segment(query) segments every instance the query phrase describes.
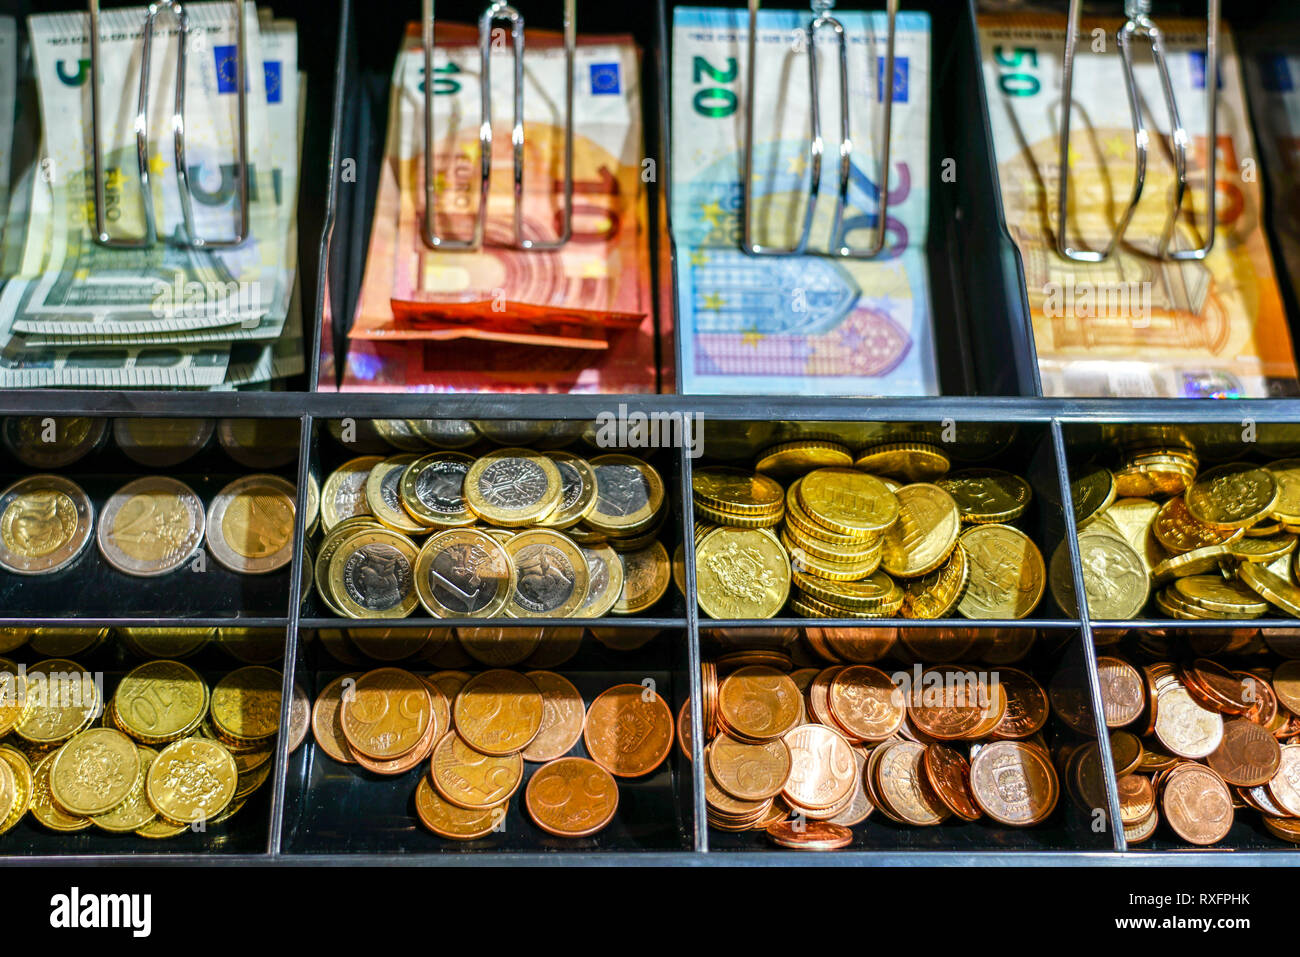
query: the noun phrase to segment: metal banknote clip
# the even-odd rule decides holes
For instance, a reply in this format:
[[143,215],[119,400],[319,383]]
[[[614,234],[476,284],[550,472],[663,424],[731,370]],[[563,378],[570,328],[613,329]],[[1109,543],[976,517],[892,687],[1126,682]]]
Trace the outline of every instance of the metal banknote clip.
[[881,95],[882,109],[881,149],[879,159],[879,207],[874,238],[868,249],[852,248],[840,242],[844,212],[847,205],[854,147],[851,131],[847,35],[843,24],[833,14],[835,0],[813,0],[813,17],[806,32],[811,93],[811,126],[809,148],[811,181],[799,239],[793,247],[768,246],[757,242],[754,206],[755,165],[754,160],[758,15],[762,0],[749,0],[749,22],[745,125],[745,153],[743,195],[744,248],[751,256],[806,255],[819,195],[825,145],[822,128],[819,91],[819,57],[816,40],[819,31],[830,30],[836,39],[840,95],[839,172],[831,234],[836,247],[821,255],[845,259],[866,260],[878,257],[885,250],[891,156],[892,116],[896,47],[896,24],[900,0],[887,0],[887,46],[881,82],[887,87]]
[[[564,46],[566,62],[564,133],[563,211],[558,238],[546,241],[523,237],[524,146],[524,16],[504,0],[495,0],[479,18],[479,41],[481,66],[479,203],[473,233],[469,239],[452,239],[437,234],[438,183],[433,145],[436,141],[434,96],[430,94],[432,82],[425,83],[425,174],[426,208],[422,235],[429,248],[458,251],[475,250],[484,246],[490,193],[492,160],[491,61],[493,25],[500,21],[509,25],[514,61],[513,127],[512,131],[514,210],[513,242],[492,244],[528,251],[554,250],[566,245],[572,234],[574,179],[573,172],[576,39],[575,0],[564,0]],[[423,0],[423,46],[425,77],[434,77],[435,23],[434,0]]]
[[178,24],[177,72],[172,121],[172,131],[177,177],[185,235],[170,237],[167,242],[188,249],[223,249],[241,246],[249,237],[249,185],[246,72],[247,62],[246,29],[242,2],[233,3],[237,25],[236,85],[239,125],[237,174],[240,193],[238,228],[232,238],[216,239],[197,235],[186,155],[185,118],[187,49],[190,29],[189,15],[180,0],[157,0],[149,5],[143,30],[139,88],[134,126],[139,179],[145,223],[145,235],[137,238],[115,237],[108,231],[107,174],[103,154],[100,77],[101,14],[99,0],[89,0],[91,110],[95,221],[94,240],[100,246],[123,249],[144,249],[158,244],[157,219],[150,186],[149,99],[153,38],[160,13],[169,11]]
[[1190,137],[1182,121],[1167,62],[1163,32],[1150,16],[1152,0],[1125,0],[1126,21],[1117,36],[1122,61],[1136,149],[1136,166],[1133,190],[1127,206],[1106,248],[1100,251],[1072,248],[1068,239],[1070,145],[1074,63],[1079,35],[1082,0],[1070,0],[1063,66],[1061,130],[1059,148],[1059,164],[1057,250],[1065,258],[1082,263],[1097,263],[1107,260],[1124,237],[1145,189],[1151,136],[1144,119],[1135,79],[1133,47],[1136,41],[1147,41],[1159,76],[1170,121],[1170,141],[1176,172],[1176,185],[1172,210],[1158,248],[1158,257],[1169,262],[1197,261],[1206,259],[1214,246],[1217,216],[1214,174],[1217,136],[1220,0],[1208,0],[1205,69],[1208,171],[1206,190],[1205,240],[1198,248],[1172,250],[1176,227],[1189,188],[1187,156]]

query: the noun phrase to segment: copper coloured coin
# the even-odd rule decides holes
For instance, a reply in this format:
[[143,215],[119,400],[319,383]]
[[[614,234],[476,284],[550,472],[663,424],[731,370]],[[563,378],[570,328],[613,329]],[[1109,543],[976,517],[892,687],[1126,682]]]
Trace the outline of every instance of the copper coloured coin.
[[543,698],[543,720],[537,735],[522,753],[525,761],[546,762],[567,754],[582,736],[585,723],[585,704],[581,695],[571,682],[556,673],[545,671],[531,671],[526,674],[537,687]]
[[1234,814],[1231,794],[1227,785],[1213,770],[1195,763],[1185,763],[1177,767],[1165,780],[1161,803],[1163,812],[1171,827],[1184,841],[1200,846],[1213,845],[1226,837],[1232,826]]
[[362,673],[352,673],[336,678],[325,687],[318,696],[313,706],[311,723],[314,738],[318,746],[328,756],[339,763],[348,764],[356,763],[347,740],[340,727],[340,712],[345,688],[351,689]]
[[782,793],[791,805],[812,810],[825,809],[836,805],[852,792],[857,766],[849,742],[838,732],[822,725],[806,724],[789,731],[783,738],[792,755],[792,768]]
[[766,832],[770,839],[778,846],[789,849],[811,851],[822,851],[838,849],[849,845],[853,839],[853,833],[849,828],[829,822],[810,820],[781,821],[767,827]]
[[382,668],[367,673],[358,678],[350,693],[343,697],[340,713],[340,726],[354,754],[361,754],[375,761],[387,761],[408,754],[423,741],[433,716],[433,700],[425,683],[414,674],[397,668]]
[[534,823],[549,834],[561,837],[586,837],[597,833],[611,822],[617,810],[620,790],[611,774],[590,759],[567,757],[546,764],[533,774],[525,790],[525,806]]
[[998,741],[981,748],[971,764],[971,789],[976,802],[987,815],[1000,823],[1012,826],[1031,826],[1044,820],[1053,812],[1059,797],[1059,781],[1049,758],[1043,749],[1017,741]]
[[588,710],[583,737],[588,753],[597,764],[616,777],[639,777],[650,773],[660,766],[668,755],[674,738],[674,720],[668,705],[652,688],[638,684],[622,684],[608,689],[595,699]]
[[792,757],[789,747],[780,739],[760,744],[748,744],[723,735],[712,741],[708,757],[709,769],[718,787],[733,797],[743,801],[761,801],[774,797],[781,792],[792,769]]
[[1118,778],[1117,783],[1121,823],[1127,827],[1136,825],[1146,820],[1155,809],[1155,791],[1148,776],[1136,774],[1128,774]]
[[1046,723],[1049,712],[1049,701],[1046,691],[1034,678],[1025,672],[1014,668],[1000,667],[997,671],[998,680],[1007,697],[1006,709],[1000,721],[991,733],[993,737],[1000,739],[1022,739],[1030,737],[1042,729]]
[[464,809],[451,804],[439,795],[432,786],[428,775],[422,775],[419,781],[415,796],[416,812],[422,824],[433,833],[444,838],[463,841],[471,841],[485,837],[498,829],[505,817],[508,805],[504,803],[482,809]]
[[982,814],[974,802],[970,789],[970,767],[968,761],[954,748],[945,744],[933,744],[928,747],[924,756],[924,769],[934,792],[948,809],[958,817],[968,821],[976,821]]
[[523,759],[518,753],[502,756],[491,756],[480,753],[467,744],[458,733],[444,735],[434,748],[431,763],[431,781],[438,792],[444,799],[461,808],[476,810],[489,808],[508,800],[521,783],[523,775]]
[[413,749],[406,754],[390,760],[377,761],[353,749],[352,756],[358,765],[366,770],[379,775],[392,776],[403,774],[429,759],[441,733],[436,723],[430,720],[422,738]]
[[1255,703],[1253,696],[1253,683],[1247,683],[1237,674],[1209,659],[1202,658],[1194,661],[1184,669],[1183,676],[1189,687],[1194,684],[1216,710],[1232,714],[1247,714]]
[[754,741],[765,741],[780,737],[796,725],[801,712],[800,697],[797,685],[784,673],[768,666],[749,666],[738,669],[721,682],[718,694],[719,715],[724,724],[740,737]]
[[1255,787],[1268,783],[1276,773],[1282,760],[1282,750],[1276,738],[1264,728],[1245,717],[1235,717],[1225,720],[1223,737],[1217,749],[1206,758],[1206,763],[1229,784],[1241,787]]
[[923,672],[918,686],[912,688],[908,700],[908,713],[917,730],[933,739],[954,740],[970,737],[989,717],[990,699],[988,685],[981,681],[977,672],[955,666],[944,665],[928,668]]
[[456,697],[452,711],[456,730],[471,747],[485,755],[500,756],[521,752],[533,741],[541,727],[544,709],[542,694],[532,680],[525,675],[514,671],[498,669],[484,672],[470,679]]
[[1107,656],[1097,658],[1098,673],[1104,717],[1108,728],[1124,727],[1140,717],[1146,701],[1142,676],[1134,667],[1121,659]]
[[898,732],[905,717],[904,696],[887,673],[877,668],[866,665],[854,665],[843,669],[834,678],[828,690],[828,702],[831,713],[836,722],[854,738],[864,741],[882,741]]

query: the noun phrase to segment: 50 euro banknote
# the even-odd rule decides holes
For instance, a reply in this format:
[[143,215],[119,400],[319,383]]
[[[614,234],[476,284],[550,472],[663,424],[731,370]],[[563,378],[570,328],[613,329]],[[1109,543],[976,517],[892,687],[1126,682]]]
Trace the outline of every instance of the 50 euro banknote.
[[[926,13],[905,13],[898,17],[895,69],[891,84],[885,76],[886,15],[839,11],[847,39],[850,131],[853,147],[847,206],[839,235],[832,236],[841,105],[836,50],[828,30],[808,38],[809,13],[769,10],[760,12],[754,112],[754,239],[787,250],[798,242],[812,189],[810,155],[812,95],[808,63],[811,41],[821,59],[817,88],[827,151],[807,254],[757,258],[743,251],[743,180],[748,57],[748,14],[745,10],[678,7],[673,14],[671,215],[676,248],[683,383],[688,392],[930,395],[938,390],[925,242],[929,214],[930,22]],[[885,251],[875,259],[857,260],[825,255],[831,248],[870,246],[880,217],[883,94],[892,86],[892,136]]]
[[[1006,223],[1021,255],[1044,392],[1060,396],[1248,397],[1295,392],[1297,368],[1273,262],[1263,230],[1263,192],[1257,178],[1242,174],[1256,155],[1233,36],[1223,27],[1217,103],[1218,142],[1207,144],[1205,23],[1197,20],[1162,19],[1168,67],[1184,126],[1190,132],[1189,189],[1180,214],[1174,219],[1176,178],[1170,119],[1156,66],[1149,54],[1135,56],[1135,83],[1151,142],[1145,190],[1122,243],[1108,260],[1095,264],[1070,261],[1057,252],[1057,188],[1062,171],[1059,150],[1066,23],[1060,15],[981,14],[979,24],[984,76]],[[1072,246],[1102,251],[1115,233],[1134,186],[1136,146],[1116,36],[1120,19],[1083,19],[1076,62],[1068,169],[1070,193],[1067,235]],[[1172,227],[1173,249],[1193,249],[1205,241],[1206,188],[1218,191],[1215,247],[1204,261],[1172,261],[1159,255],[1160,240]],[[1104,38],[1103,51],[1092,53],[1093,37]]]

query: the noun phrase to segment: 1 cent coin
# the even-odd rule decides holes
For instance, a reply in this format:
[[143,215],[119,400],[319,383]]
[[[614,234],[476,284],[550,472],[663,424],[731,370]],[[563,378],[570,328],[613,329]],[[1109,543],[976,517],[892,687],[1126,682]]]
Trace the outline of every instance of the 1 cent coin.
[[1199,846],[1213,845],[1227,836],[1233,822],[1233,810],[1231,793],[1227,785],[1213,770],[1198,764],[1186,763],[1179,766],[1166,778],[1161,802],[1164,815],[1171,827],[1182,839]]

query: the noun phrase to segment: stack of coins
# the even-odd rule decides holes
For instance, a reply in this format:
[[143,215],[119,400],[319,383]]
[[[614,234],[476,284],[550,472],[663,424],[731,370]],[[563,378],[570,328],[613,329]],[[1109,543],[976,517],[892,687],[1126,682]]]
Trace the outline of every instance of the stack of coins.
[[[597,618],[609,613],[633,615],[647,611],[664,596],[672,575],[668,553],[657,539],[668,513],[663,480],[653,466],[627,455],[602,455],[589,461],[567,452],[507,448],[475,458],[460,452],[361,457],[347,462],[328,477],[322,490],[321,525],[325,534],[315,556],[315,585],[327,605],[339,616],[354,618],[403,618],[422,607],[436,618]],[[414,538],[428,535],[419,546]]]
[[[1030,485],[1017,475],[988,469],[948,474],[949,461],[938,447],[922,443],[898,443],[866,449],[855,461],[844,447],[831,442],[810,441],[781,444],[759,456],[754,472],[728,467],[706,467],[693,472],[698,601],[702,610],[715,619],[772,618],[788,604],[794,614],[806,618],[935,618],[1018,619],[1030,616],[1041,598],[1047,574],[1035,541],[1011,524],[1025,513],[1031,499]],[[774,476],[790,481],[784,488]]]
[[1300,844],[1300,669],[1300,660],[1288,660],[1273,668],[1233,669],[1203,657],[1176,663],[1160,659],[1137,665],[1122,657],[1106,655],[1098,659],[1105,719],[1111,733],[1111,750],[1118,781],[1121,817],[1129,844],[1138,844],[1154,836],[1162,818],[1179,838],[1193,845],[1214,845],[1229,835],[1237,808],[1258,811],[1267,830],[1282,840]]
[[156,577],[173,572],[190,563],[206,540],[209,554],[222,566],[240,574],[265,574],[287,566],[292,558],[296,490],[292,484],[271,474],[250,475],[232,482],[218,492],[206,509],[200,497],[185,483],[159,475],[132,480],[111,495],[98,518],[88,496],[77,483],[54,474],[27,476],[0,492],[0,526],[8,531],[0,540],[0,568],[21,575],[53,574],[71,566],[85,551],[93,535],[103,560],[120,572],[135,577]]
[[[1251,619],[1284,616],[1300,617],[1300,472],[1300,458],[1262,464],[1232,463],[1200,471],[1197,456],[1190,448],[1138,449],[1124,453],[1116,470],[1093,464],[1072,475],[1073,504],[1078,531],[1078,544],[1089,611],[1093,620],[1130,620],[1141,616],[1150,602],[1161,616],[1176,619]],[[1053,556],[1051,582],[1059,603],[1068,610],[1075,609],[1068,550],[1063,545]]]
[[[1004,666],[992,671],[948,665],[889,672],[867,664],[838,664],[828,668],[796,668],[790,656],[768,650],[733,653],[705,665],[703,680],[705,736],[705,792],[710,826],[727,831],[764,830],[775,843],[786,847],[823,850],[851,844],[854,827],[877,810],[896,824],[933,827],[953,817],[970,822],[986,816],[1001,825],[1020,827],[1040,824],[1054,812],[1060,791],[1056,768],[1041,734],[1050,713],[1049,694],[1029,673]],[[844,646],[872,655],[890,646],[872,638],[857,647],[846,634]]]
[[[132,833],[145,838],[169,838],[194,828],[218,824],[232,817],[269,776],[279,724],[281,675],[272,669],[255,666],[229,673],[210,690],[199,674],[178,661],[160,660],[143,664],[124,675],[107,702],[94,676],[73,660],[50,659],[24,669],[0,659],[0,740],[11,735],[0,747],[0,833],[12,828],[28,811],[39,824],[56,832],[72,832],[94,827],[109,833]],[[306,698],[296,693],[290,744],[295,748],[305,736],[307,724]]]
[[[443,838],[470,842],[502,829],[510,800],[524,783],[526,762],[540,764],[528,778],[523,803],[529,817],[540,830],[557,837],[588,837],[606,828],[616,815],[619,799],[618,779],[644,777],[663,765],[674,739],[674,721],[668,705],[656,692],[638,684],[614,685],[586,706],[580,692],[565,677],[550,671],[489,670],[473,676],[454,670],[424,676],[396,668],[382,668],[365,673],[339,676],[321,691],[312,710],[312,728],[318,747],[332,759],[380,775],[400,775],[422,765],[414,797],[418,818],[427,829]],[[580,740],[589,758],[572,754]]]

